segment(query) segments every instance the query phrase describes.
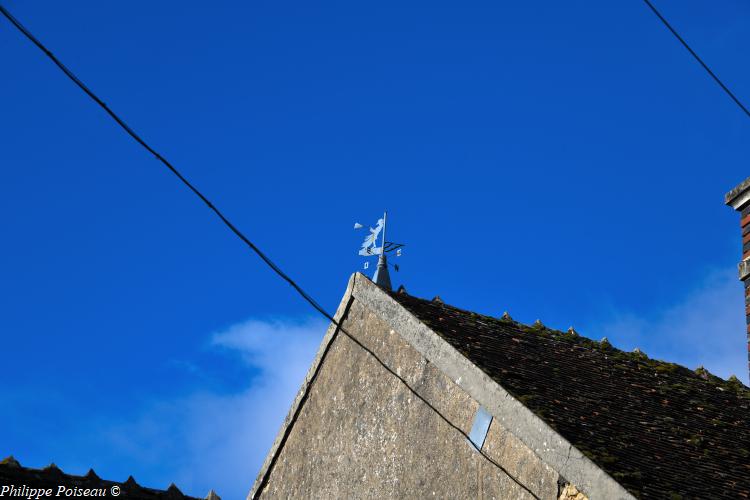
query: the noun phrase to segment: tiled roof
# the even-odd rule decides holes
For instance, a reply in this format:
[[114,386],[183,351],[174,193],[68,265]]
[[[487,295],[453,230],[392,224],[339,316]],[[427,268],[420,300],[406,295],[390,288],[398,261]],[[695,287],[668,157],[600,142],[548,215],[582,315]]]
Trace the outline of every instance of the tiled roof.
[[480,315],[443,304],[439,299],[429,301],[393,292],[392,297],[486,373],[638,498],[750,498],[750,390],[735,378],[725,381],[701,369],[694,371],[678,365],[650,359],[643,352],[627,353],[614,348],[606,339],[598,342],[580,336],[572,330],[566,333],[549,329],[538,323],[528,326],[515,322],[506,315],[501,319]]
[[[173,484],[166,490],[160,490],[143,487],[137,484],[131,475],[127,481],[120,483],[101,479],[91,470],[84,476],[69,475],[63,472],[53,464],[42,469],[37,469],[22,467],[12,456],[0,461],[0,486],[14,486],[19,489],[24,487],[33,488],[53,489],[54,496],[61,485],[73,490],[102,489],[106,491],[106,497],[113,497],[112,488],[118,488],[118,496],[123,499],[144,500],[165,499],[184,500],[198,500],[193,497],[186,496]],[[24,494],[20,497],[24,498],[29,494]],[[60,496],[67,496],[63,492]],[[13,496],[9,492],[7,496]]]

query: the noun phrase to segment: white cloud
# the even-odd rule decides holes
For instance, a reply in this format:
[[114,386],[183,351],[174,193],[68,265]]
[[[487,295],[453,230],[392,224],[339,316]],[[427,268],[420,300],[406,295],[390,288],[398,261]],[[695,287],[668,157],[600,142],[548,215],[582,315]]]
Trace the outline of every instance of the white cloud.
[[178,399],[160,402],[145,410],[133,421],[100,429],[99,437],[125,460],[139,464],[145,475],[135,477],[141,484],[156,487],[164,487],[173,481],[186,494],[204,496],[212,488],[226,499],[245,498],[313,358],[327,326],[323,320],[309,320],[300,322],[249,320],[212,335],[212,346],[240,357],[243,363],[258,370],[257,376],[248,381],[248,388],[234,395],[203,391]]
[[748,384],[747,343],[745,331],[743,289],[735,270],[712,273],[681,300],[657,314],[639,316],[631,312],[613,312],[608,319],[588,326],[586,331],[606,336],[618,348],[630,350],[638,346],[651,357],[681,364],[693,369],[702,365],[714,374],[726,378],[733,374]]

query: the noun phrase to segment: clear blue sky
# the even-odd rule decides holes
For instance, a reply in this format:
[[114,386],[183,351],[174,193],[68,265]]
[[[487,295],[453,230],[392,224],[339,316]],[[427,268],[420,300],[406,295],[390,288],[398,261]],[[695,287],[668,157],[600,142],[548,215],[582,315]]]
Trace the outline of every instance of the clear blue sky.
[[[317,2],[68,2],[7,0],[5,4],[70,67],[215,201],[249,236],[329,310],[335,310],[350,274],[362,267],[354,221],[371,224],[388,208],[391,239],[408,243],[394,284],[405,284],[409,292],[473,310],[563,328],[574,325],[585,335],[695,367],[702,363],[718,375],[747,377],[742,291],[734,270],[741,248],[737,214],[723,204],[723,194],[747,176],[749,121],[641,2]],[[0,452],[33,467],[54,461],[66,471],[83,473],[92,466],[100,476],[165,488],[172,480],[187,493],[203,496],[211,486],[227,499],[242,497],[250,487],[324,328],[311,309],[239,242],[168,172],[120,131],[33,46],[3,20],[0,25],[2,111],[0,115],[0,263],[0,336],[4,377],[0,377]],[[661,0],[656,5],[739,96],[749,102],[750,5],[738,0],[715,3]]]

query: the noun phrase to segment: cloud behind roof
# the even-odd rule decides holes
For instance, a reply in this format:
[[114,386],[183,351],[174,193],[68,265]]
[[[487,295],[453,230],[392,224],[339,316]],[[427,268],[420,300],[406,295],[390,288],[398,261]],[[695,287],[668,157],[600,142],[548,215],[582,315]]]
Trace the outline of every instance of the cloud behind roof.
[[606,336],[617,347],[628,351],[638,346],[651,357],[681,364],[690,368],[695,368],[701,365],[722,378],[726,378],[733,374],[748,385],[747,347],[746,343],[742,285],[737,278],[736,269],[711,272],[688,293],[665,308],[652,314],[638,314],[628,311],[613,311],[604,319],[590,323],[582,333]]
[[245,498],[310,364],[327,326],[325,321],[316,319],[267,321],[252,319],[234,325],[212,335],[211,345],[239,358],[242,363],[257,370],[257,375],[248,382],[246,389],[234,393],[200,390],[181,398],[157,402],[142,410],[134,420],[99,427],[99,438],[128,462],[137,463],[147,476],[135,477],[144,485],[174,482],[187,494],[203,496],[212,488],[224,498]]

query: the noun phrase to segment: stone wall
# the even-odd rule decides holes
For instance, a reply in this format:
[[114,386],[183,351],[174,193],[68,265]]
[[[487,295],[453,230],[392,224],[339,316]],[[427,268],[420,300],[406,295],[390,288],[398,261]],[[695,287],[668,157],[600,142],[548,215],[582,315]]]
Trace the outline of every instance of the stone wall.
[[[295,422],[272,468],[259,496],[271,498],[395,498],[534,498],[518,482],[543,499],[557,499],[559,475],[493,419],[483,450],[508,472],[501,470],[476,451],[463,435],[450,426],[355,342],[340,333],[334,339]],[[366,346],[452,423],[469,433],[478,404],[451,380],[438,370],[373,313],[354,299],[343,321],[344,328]]]

